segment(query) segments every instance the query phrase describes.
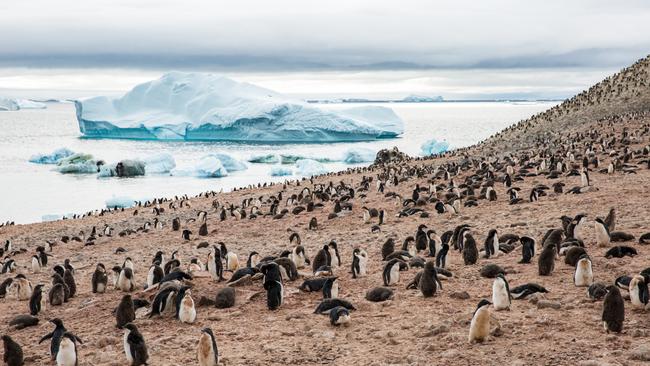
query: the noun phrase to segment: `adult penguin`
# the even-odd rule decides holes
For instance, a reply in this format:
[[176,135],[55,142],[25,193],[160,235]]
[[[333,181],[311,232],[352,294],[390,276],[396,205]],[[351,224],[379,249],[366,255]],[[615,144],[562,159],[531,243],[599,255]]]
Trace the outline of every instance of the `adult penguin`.
[[353,249],[352,270],[352,276],[354,279],[365,276],[367,272],[367,268],[368,258],[367,252],[365,250],[358,248]]
[[499,273],[495,279],[493,283],[492,292],[492,302],[495,310],[509,310],[511,305],[511,299],[512,299],[508,283],[505,277],[502,273]]
[[41,311],[43,304],[43,298],[42,294],[43,284],[38,284],[34,289],[30,298],[29,303],[30,315],[35,316]]
[[645,310],[647,308],[649,300],[648,285],[644,277],[640,275],[634,275],[630,281],[629,286],[629,294],[632,305],[636,308]]
[[223,266],[221,258],[221,253],[219,248],[214,244],[211,251],[208,255],[207,264],[208,271],[214,281],[222,282],[223,278]]
[[218,366],[219,357],[217,345],[214,334],[210,328],[207,327],[202,329],[197,348],[197,358],[199,366]]
[[415,245],[417,252],[424,251],[427,249],[428,245],[428,240],[427,235],[424,229],[428,228],[427,227],[426,225],[422,224],[420,226],[419,224],[415,237]]
[[401,264],[404,263],[402,260],[396,258],[389,261],[384,267],[382,276],[383,280],[385,286],[390,286],[397,283],[399,280],[399,272]]
[[428,256],[431,257],[435,258],[437,253],[439,249],[440,251],[441,238],[437,236],[435,230],[428,230],[426,234],[428,241],[428,247],[429,251]]
[[485,258],[490,258],[491,256],[498,257],[500,252],[499,247],[499,241],[496,229],[491,229],[488,233],[487,237],[484,244]]
[[330,264],[329,264],[332,268],[336,268],[340,266],[341,264],[341,260],[336,241],[332,240],[331,240],[329,244],[327,246],[329,251],[330,259]]
[[149,357],[146,345],[143,337],[134,323],[129,323],[124,326],[124,334],[123,341],[126,358],[130,365],[135,366],[146,365]]
[[[62,320],[57,318],[55,318],[50,320],[50,323],[54,324],[55,328],[52,332],[45,335],[39,340],[39,344],[46,340],[51,339],[50,352],[52,360],[56,360],[56,358],[63,335],[67,332]],[[84,343],[78,338],[76,340],[80,343]]]
[[3,335],[2,338],[4,346],[3,360],[6,366],[20,366],[24,365],[24,360],[23,351],[20,345],[14,341],[11,337],[7,335]]
[[78,352],[77,354],[76,342],[80,339],[73,334],[69,332],[65,332],[62,336],[59,348],[56,359],[57,366],[78,366]]
[[491,304],[488,300],[482,299],[478,304],[476,309],[474,312],[470,325],[469,335],[468,339],[469,343],[484,342],[487,338],[489,334],[490,322],[490,318],[491,316],[489,308]]
[[440,250],[438,252],[436,256],[436,267],[441,268],[446,268],[446,259],[449,249],[449,244],[445,243],[443,243]]

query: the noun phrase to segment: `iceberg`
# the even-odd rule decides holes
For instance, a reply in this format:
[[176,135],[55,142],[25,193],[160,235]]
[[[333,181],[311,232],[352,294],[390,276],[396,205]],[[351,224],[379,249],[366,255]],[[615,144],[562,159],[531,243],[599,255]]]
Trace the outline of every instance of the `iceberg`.
[[148,139],[165,140],[189,140],[264,142],[325,142],[374,140],[380,138],[393,138],[403,133],[404,128],[402,120],[389,108],[377,106],[365,106],[343,110],[329,111],[260,87],[211,74],[171,72],[158,79],[138,85],[119,98],[102,96],[76,100],[75,105],[80,131],[85,137],[96,138]]
[[153,155],[143,159],[146,174],[159,174],[168,173],[176,167],[175,159],[171,154],[167,153],[162,153]]
[[210,154],[207,156],[212,156],[220,160],[224,168],[229,172],[238,171],[242,171],[247,169],[247,167],[244,163],[233,157],[227,154],[221,153],[216,153],[214,154]]
[[293,171],[289,168],[288,168],[281,166],[273,166],[271,169],[269,174],[272,176],[288,176],[293,175]]
[[412,103],[419,103],[438,102],[443,102],[444,100],[442,96],[432,97],[416,95],[409,95],[401,100],[401,102]]
[[207,156],[203,157],[195,167],[188,169],[176,168],[170,171],[171,176],[191,176],[205,178],[216,178],[228,176],[228,172],[219,159],[212,155]]
[[359,163],[372,162],[375,160],[376,154],[373,150],[366,148],[351,148],[344,152],[343,161],[348,164],[355,164]]
[[112,196],[112,197],[106,200],[105,203],[107,208],[129,208],[134,206],[136,201],[132,198],[127,196]]
[[40,164],[57,164],[61,160],[70,156],[75,153],[69,149],[65,148],[61,148],[56,150],[49,154],[35,154],[30,157],[29,162]]
[[252,163],[269,164],[276,164],[280,162],[279,158],[277,155],[273,154],[268,154],[266,155],[255,155],[249,158],[248,162]]
[[305,176],[314,176],[324,174],[328,172],[327,168],[321,163],[315,160],[311,159],[301,159],[296,162],[296,166],[299,174]]
[[99,161],[95,161],[92,155],[80,153],[77,153],[60,160],[55,170],[63,174],[90,174],[97,173],[100,169],[103,163],[104,162]]
[[29,100],[23,99],[14,99],[10,98],[0,97],[0,111],[16,111],[22,109],[43,109],[47,108],[46,104]]
[[440,141],[440,142],[435,139],[432,139],[425,142],[421,145],[421,151],[424,156],[428,156],[432,155],[439,154],[449,151],[449,143],[445,141]]
[[130,177],[141,176],[145,175],[145,163],[141,161],[137,160],[123,160],[112,166],[107,165],[102,165],[99,169],[98,177]]

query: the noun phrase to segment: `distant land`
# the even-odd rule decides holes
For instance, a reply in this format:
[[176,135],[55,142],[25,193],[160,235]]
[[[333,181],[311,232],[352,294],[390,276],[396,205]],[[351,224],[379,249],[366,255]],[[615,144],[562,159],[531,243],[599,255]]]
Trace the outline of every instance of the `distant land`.
[[324,99],[308,99],[305,101],[309,103],[322,104],[355,103],[454,103],[477,102],[559,102],[565,99],[448,99],[450,100],[445,99],[441,96],[431,97],[415,95],[410,95],[402,99],[380,99],[358,98],[346,98]]

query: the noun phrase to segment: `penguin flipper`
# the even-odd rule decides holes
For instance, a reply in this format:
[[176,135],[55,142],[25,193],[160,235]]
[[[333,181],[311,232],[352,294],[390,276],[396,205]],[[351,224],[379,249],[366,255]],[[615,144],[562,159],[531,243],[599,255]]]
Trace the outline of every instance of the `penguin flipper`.
[[40,344],[40,343],[44,342],[44,341],[52,338],[53,336],[53,332],[48,334],[47,334],[40,339],[38,343]]

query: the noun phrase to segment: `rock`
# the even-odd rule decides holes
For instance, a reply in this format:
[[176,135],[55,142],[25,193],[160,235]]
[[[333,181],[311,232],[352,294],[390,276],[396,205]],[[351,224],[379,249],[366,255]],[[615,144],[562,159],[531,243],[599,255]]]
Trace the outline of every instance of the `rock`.
[[223,309],[233,307],[235,304],[236,292],[234,288],[230,287],[225,287],[220,289],[216,296],[215,303],[216,308]]
[[631,353],[630,359],[635,360],[646,361],[650,361],[650,345],[644,344],[642,344],[636,348],[632,349],[630,353]]
[[394,147],[391,149],[383,149],[377,152],[377,154],[374,163],[376,165],[388,164],[393,163],[398,163],[403,161],[407,161],[411,159],[409,156],[404,153],[399,151],[398,147]]
[[468,292],[464,291],[459,291],[461,292],[453,292],[449,295],[451,299],[465,300],[470,299],[470,296]]
[[553,309],[560,309],[561,307],[561,303],[555,301],[545,300],[539,300],[536,305],[538,309],[552,308]]

